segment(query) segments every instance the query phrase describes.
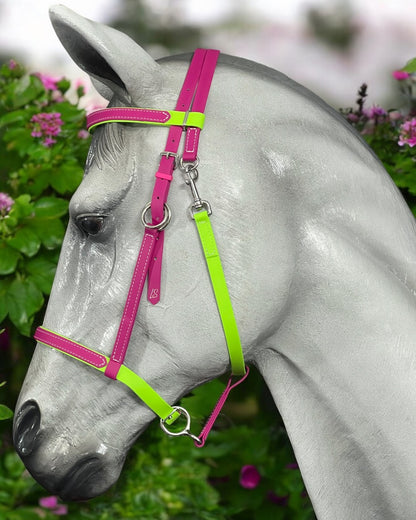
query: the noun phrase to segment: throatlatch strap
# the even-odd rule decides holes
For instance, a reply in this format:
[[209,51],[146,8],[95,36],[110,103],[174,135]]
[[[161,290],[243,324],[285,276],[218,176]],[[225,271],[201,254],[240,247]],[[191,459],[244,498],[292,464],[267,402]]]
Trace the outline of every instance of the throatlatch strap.
[[223,328],[227,343],[231,365],[231,370],[233,375],[243,375],[246,371],[240,338],[223,270],[215,238],[207,211],[194,212],[194,216],[209,272],[213,289],[222,323]]

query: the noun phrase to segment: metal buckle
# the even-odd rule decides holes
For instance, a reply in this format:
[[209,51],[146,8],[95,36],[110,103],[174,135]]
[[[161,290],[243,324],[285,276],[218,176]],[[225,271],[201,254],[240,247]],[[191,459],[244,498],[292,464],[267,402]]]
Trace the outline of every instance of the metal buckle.
[[175,170],[177,168],[178,164],[178,154],[173,152],[165,151],[161,152],[160,151],[160,156],[165,157],[168,159],[171,157],[174,157],[174,165],[173,169]]
[[143,224],[146,228],[154,230],[155,229],[160,231],[166,228],[169,223],[170,223],[171,217],[171,211],[169,207],[165,202],[164,207],[164,216],[161,222],[153,225],[148,223],[145,219],[147,211],[151,208],[151,202],[149,202],[145,207],[142,212],[141,216],[141,220]]
[[186,418],[186,426],[181,430],[177,432],[170,431],[166,426],[165,422],[172,417],[171,415],[164,419],[160,419],[160,427],[167,435],[175,437],[180,436],[188,436],[192,439],[199,444],[201,444],[201,439],[194,435],[190,431],[191,419],[188,411],[182,407],[178,406],[171,407],[180,414]]

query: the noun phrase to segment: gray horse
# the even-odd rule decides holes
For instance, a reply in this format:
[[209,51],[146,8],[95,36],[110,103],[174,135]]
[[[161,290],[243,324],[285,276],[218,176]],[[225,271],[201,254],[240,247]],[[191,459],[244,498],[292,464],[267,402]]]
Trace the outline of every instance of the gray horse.
[[[416,240],[414,219],[380,162],[342,118],[315,95],[276,71],[242,59],[221,55],[208,100],[206,125],[201,136],[199,190],[212,206],[214,227],[247,361],[259,368],[282,415],[319,520],[404,519],[416,517]],[[95,130],[84,179],[70,202],[70,218],[44,326],[109,355],[114,342],[143,231],[139,215],[151,196],[158,159],[167,138],[167,128],[113,123]],[[155,415],[123,385],[44,345],[37,345],[18,403],[14,429],[15,445],[31,474],[47,489],[68,499],[86,499],[104,492],[117,480],[128,450]],[[179,173],[173,181],[169,201],[174,216],[166,232],[161,301],[156,307],[142,300],[125,363],[172,404],[193,388],[230,370],[228,355],[197,233],[187,211],[191,196]],[[172,57],[156,63],[133,40],[108,27],[91,22],[62,7],[55,7],[50,14],[57,34],[76,63],[90,75],[98,91],[113,105],[173,109],[191,56]]]

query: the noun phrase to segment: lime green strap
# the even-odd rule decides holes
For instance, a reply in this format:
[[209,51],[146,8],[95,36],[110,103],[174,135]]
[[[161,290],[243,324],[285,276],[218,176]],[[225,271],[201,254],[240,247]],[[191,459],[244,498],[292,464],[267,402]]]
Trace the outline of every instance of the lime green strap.
[[162,419],[168,424],[173,423],[176,418],[179,417],[179,413],[162,398],[146,381],[136,374],[125,365],[121,365],[118,373],[116,379],[127,386],[152,410]]
[[210,276],[212,285],[216,300],[228,348],[231,365],[231,370],[233,375],[242,375],[246,373],[245,365],[240,338],[223,270],[213,231],[207,211],[200,211],[193,214],[197,227]]
[[[34,336],[36,340],[73,358],[103,373],[104,373],[110,359],[109,357],[92,349],[43,327],[38,327]],[[162,398],[149,384],[127,367],[121,364],[116,379],[127,386],[158,416],[168,424],[172,423],[179,417],[179,413]]]
[[202,129],[204,125],[205,118],[205,114],[201,112],[189,112],[173,110],[160,110],[134,107],[130,108],[116,107],[111,107],[97,110],[92,113],[87,115],[87,130],[90,131],[99,125],[113,122],[126,123],[133,123],[160,126],[173,126],[192,127]]

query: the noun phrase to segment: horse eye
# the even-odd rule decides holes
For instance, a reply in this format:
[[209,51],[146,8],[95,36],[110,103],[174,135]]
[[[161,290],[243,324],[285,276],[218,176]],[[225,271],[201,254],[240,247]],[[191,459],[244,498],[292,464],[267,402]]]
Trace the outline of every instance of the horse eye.
[[88,235],[96,236],[104,227],[104,217],[95,215],[83,215],[85,216],[80,216],[76,218],[76,222],[78,227],[85,233]]

